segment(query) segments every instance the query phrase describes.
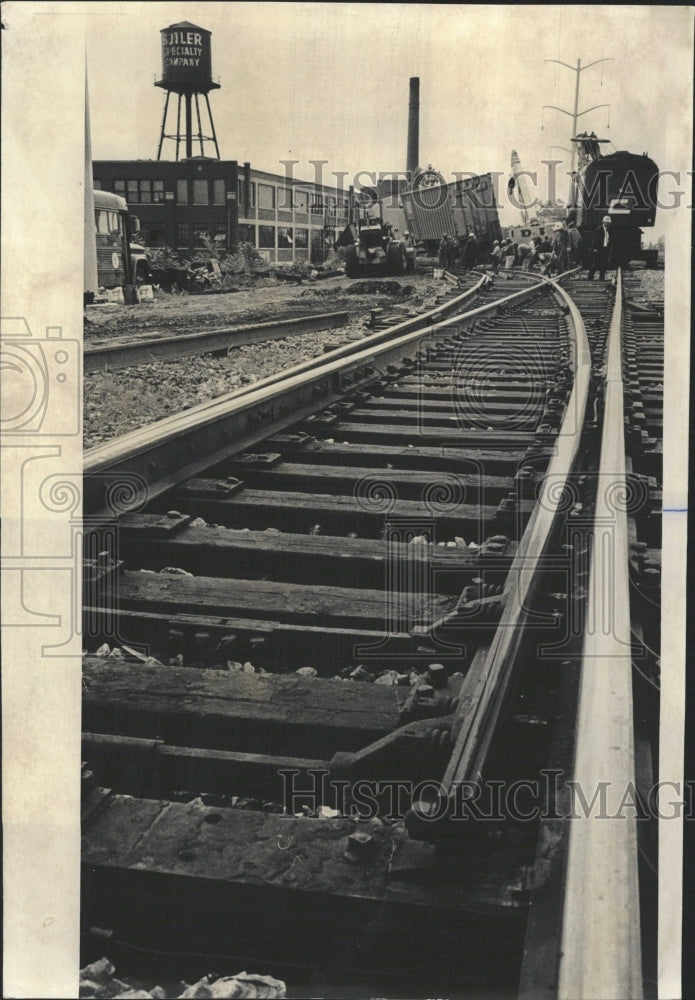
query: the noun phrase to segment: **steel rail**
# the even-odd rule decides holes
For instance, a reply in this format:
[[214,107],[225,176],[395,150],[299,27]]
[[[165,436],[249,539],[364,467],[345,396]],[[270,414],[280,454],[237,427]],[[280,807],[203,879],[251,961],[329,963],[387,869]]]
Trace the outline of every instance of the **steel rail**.
[[623,387],[621,366],[622,276],[618,271],[616,300],[610,329],[605,388],[605,402],[593,546],[589,581],[588,614],[583,648],[573,780],[588,804],[598,791],[601,804],[587,812],[573,813],[570,824],[558,997],[562,1000],[599,997],[603,1000],[641,999],[643,995],[640,931],[637,833],[634,809],[624,807],[624,798],[635,782],[627,522]]
[[451,804],[459,790],[480,781],[492,739],[510,691],[512,679],[519,665],[519,650],[539,585],[543,560],[562,509],[565,490],[577,457],[586,412],[591,371],[590,348],[582,316],[568,293],[550,280],[564,305],[573,331],[572,345],[574,369],[574,384],[557,439],[554,452],[543,481],[540,494],[507,577],[502,614],[484,662],[482,683],[471,705],[461,699],[466,706],[439,794],[413,802],[408,826],[414,833],[418,827],[427,840],[427,829],[436,837],[430,817],[447,815],[441,796],[446,796]]
[[106,370],[111,371],[134,365],[143,364],[167,358],[187,357],[214,352],[220,352],[242,346],[293,336],[312,331],[332,329],[347,324],[350,315],[346,310],[284,319],[223,329],[205,330],[192,334],[86,347],[84,353],[84,375]]
[[[367,346],[380,344],[395,334],[417,328],[419,324],[443,318],[451,311],[476,295],[490,283],[489,278],[484,275],[474,286],[446,304],[435,308],[387,329],[380,331],[354,342],[350,342],[320,356],[289,367],[249,385],[241,387],[225,395],[203,403],[186,412],[200,414],[201,418],[206,409],[217,408],[221,401],[230,401],[278,383],[288,376],[314,370],[317,365],[328,360],[348,357]],[[96,446],[85,453],[85,462],[89,461],[92,454],[99,453],[114,442]],[[171,418],[165,418],[150,425],[157,426]],[[119,441],[130,437],[129,433],[118,438]]]
[[[367,385],[391,364],[400,363],[417,342],[426,337],[445,333],[448,327],[466,325],[527,298],[546,287],[547,281],[540,281],[506,297],[412,330],[424,317],[416,317],[394,327],[274,375],[242,392],[232,393],[160,421],[87,451],[84,461],[85,511],[109,518],[109,503],[103,499],[110,486],[117,485],[120,499],[111,516],[140,506],[146,501],[225,458],[231,451],[245,450],[315,412],[341,400],[346,393]],[[441,307],[433,312],[441,316]]]

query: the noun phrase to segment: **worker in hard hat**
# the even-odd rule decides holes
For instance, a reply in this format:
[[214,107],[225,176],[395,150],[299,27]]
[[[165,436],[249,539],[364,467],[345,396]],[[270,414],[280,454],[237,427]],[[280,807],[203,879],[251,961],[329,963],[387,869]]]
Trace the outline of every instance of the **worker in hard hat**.
[[476,266],[478,255],[478,243],[474,233],[470,232],[463,249],[463,264],[466,269],[470,269]]
[[610,265],[614,247],[614,236],[611,230],[612,223],[609,216],[605,215],[602,220],[601,226],[596,229],[592,236],[591,251],[591,261],[587,277],[588,281],[593,281],[597,269],[599,272],[599,280],[605,280],[605,272]]
[[569,254],[571,246],[569,232],[565,222],[561,222],[556,224],[554,228],[555,234],[553,245],[553,254],[556,259],[553,263],[553,268],[558,275],[568,270]]

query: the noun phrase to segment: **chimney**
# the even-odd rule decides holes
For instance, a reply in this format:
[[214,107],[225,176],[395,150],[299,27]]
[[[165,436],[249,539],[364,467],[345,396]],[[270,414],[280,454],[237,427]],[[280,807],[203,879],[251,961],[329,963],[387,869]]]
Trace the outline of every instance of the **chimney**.
[[411,77],[410,82],[410,88],[408,122],[407,155],[406,171],[411,183],[418,168],[419,153],[419,77]]

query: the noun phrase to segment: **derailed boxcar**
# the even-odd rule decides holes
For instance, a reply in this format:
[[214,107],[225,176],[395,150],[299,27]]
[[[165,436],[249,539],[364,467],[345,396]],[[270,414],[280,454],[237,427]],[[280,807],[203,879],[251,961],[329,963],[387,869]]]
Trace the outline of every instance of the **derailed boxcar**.
[[424,187],[402,192],[400,196],[407,230],[416,241],[424,244],[428,253],[435,254],[440,241],[444,235],[456,238],[461,247],[470,233],[476,235],[480,254],[487,255],[494,240],[501,240],[502,235],[498,215],[493,180],[489,173],[455,181],[449,184]]

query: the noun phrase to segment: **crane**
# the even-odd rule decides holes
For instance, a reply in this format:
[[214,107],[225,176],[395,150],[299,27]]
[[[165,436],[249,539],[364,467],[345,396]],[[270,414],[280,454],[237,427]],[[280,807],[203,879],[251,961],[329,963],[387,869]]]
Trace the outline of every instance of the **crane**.
[[516,186],[517,192],[517,201],[520,212],[523,225],[528,225],[531,221],[528,209],[532,206],[533,202],[529,196],[527,182],[526,174],[521,168],[521,162],[519,157],[517,151],[513,149],[511,155],[511,169],[512,175],[509,182],[508,189],[508,193],[511,194]]

